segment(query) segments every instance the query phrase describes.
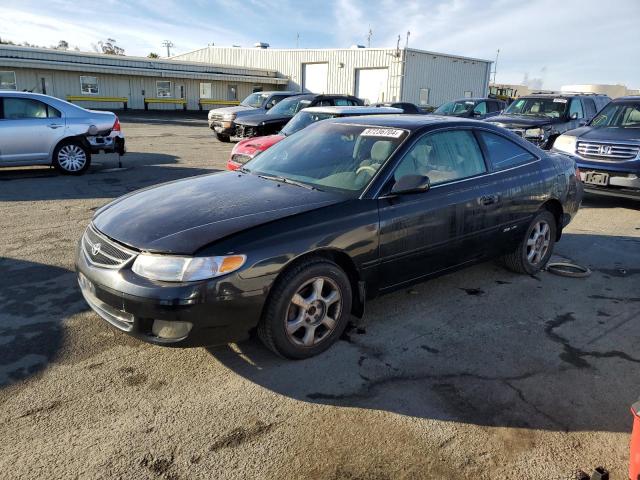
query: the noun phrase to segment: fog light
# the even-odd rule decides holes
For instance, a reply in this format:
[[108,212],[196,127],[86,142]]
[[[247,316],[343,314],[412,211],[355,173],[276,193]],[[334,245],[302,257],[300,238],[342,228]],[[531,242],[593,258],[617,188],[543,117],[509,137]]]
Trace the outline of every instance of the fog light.
[[152,333],[156,336],[164,339],[177,340],[186,337],[192,328],[192,324],[188,322],[154,320],[152,328]]

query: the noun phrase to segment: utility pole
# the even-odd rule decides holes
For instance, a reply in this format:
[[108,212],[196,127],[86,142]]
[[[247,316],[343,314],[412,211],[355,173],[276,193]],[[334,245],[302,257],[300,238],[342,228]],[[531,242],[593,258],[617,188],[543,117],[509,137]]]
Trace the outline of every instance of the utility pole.
[[300,36],[299,31],[296,35],[296,49],[300,48],[299,47],[299,42]]
[[406,38],[405,49],[408,48],[410,33],[410,31],[407,31]]
[[496,58],[494,65],[493,78],[493,83],[495,86],[496,82],[496,77],[497,71],[498,59],[500,51],[500,49],[497,49]]
[[373,34],[373,32],[370,25],[369,26],[369,30],[367,36],[367,47],[370,48],[371,46],[371,38]]
[[162,42],[162,46],[167,48],[167,55],[168,59],[171,55],[170,54],[170,48],[171,48],[175,45],[169,40],[165,40]]

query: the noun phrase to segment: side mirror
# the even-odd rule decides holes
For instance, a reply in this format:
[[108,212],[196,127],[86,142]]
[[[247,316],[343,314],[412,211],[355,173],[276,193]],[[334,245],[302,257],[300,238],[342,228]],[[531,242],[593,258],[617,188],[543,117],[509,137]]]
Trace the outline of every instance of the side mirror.
[[478,117],[482,116],[482,113],[474,110],[472,113],[473,118],[474,117]]
[[394,195],[407,194],[420,193],[428,191],[430,187],[430,179],[426,176],[412,174],[410,175],[405,175],[395,182],[391,190],[390,194]]
[[570,115],[570,119],[572,120],[574,120],[578,119],[578,112],[574,112]]

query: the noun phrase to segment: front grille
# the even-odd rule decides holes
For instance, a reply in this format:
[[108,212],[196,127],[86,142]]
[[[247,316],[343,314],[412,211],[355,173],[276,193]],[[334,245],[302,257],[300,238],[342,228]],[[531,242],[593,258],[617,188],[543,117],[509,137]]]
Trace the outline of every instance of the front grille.
[[251,137],[256,136],[256,127],[250,126],[241,125],[237,125],[236,128],[236,137],[242,138],[245,137]]
[[100,233],[91,225],[86,230],[82,240],[82,247],[90,263],[101,267],[117,269],[123,266],[136,256],[136,252],[126,248],[116,243]]
[[244,154],[235,154],[233,155],[232,156],[232,161],[240,164],[244,164],[251,160],[253,158],[248,155]]
[[577,142],[577,153],[584,158],[589,158],[619,161],[636,159],[640,153],[640,146],[636,145],[632,145],[605,143]]

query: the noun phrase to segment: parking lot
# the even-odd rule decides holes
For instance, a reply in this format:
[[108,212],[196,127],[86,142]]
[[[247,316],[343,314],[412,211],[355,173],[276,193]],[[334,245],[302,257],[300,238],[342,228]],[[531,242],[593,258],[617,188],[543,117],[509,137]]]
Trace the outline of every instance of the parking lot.
[[318,357],[299,362],[278,359],[256,340],[220,348],[177,350],[144,344],[115,330],[89,309],[78,290],[73,265],[76,244],[96,208],[125,193],[162,182],[223,170],[232,145],[217,142],[206,127],[205,112],[173,116],[149,113],[121,116],[129,150],[119,171],[117,156],[95,155],[90,173],[80,177],[61,176],[45,167],[0,170],[0,426],[0,470],[12,478],[114,478],[443,479],[573,479],[577,470],[605,466],[615,479],[626,479],[631,404],[640,397],[640,330],[640,201],[587,197],[576,220],[565,231],[554,258],[589,266],[594,272],[586,279],[565,278],[544,272],[534,277],[514,275],[496,263],[485,263],[369,302],[364,324],[351,328],[337,345]]

